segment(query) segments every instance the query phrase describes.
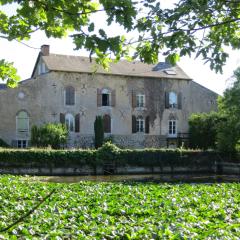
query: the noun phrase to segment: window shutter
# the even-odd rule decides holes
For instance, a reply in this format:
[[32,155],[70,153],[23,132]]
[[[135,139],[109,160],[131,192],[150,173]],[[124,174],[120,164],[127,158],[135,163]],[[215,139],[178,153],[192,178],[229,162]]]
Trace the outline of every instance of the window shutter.
[[111,106],[115,107],[116,103],[116,90],[112,90],[111,95]]
[[180,91],[178,94],[178,109],[182,109],[182,94]]
[[104,133],[111,133],[111,117],[108,115],[104,115],[103,119]]
[[136,125],[136,118],[133,114],[132,119],[132,133],[136,133],[137,132]]
[[149,131],[149,117],[148,115],[145,119],[145,133],[147,133],[148,135]]
[[102,97],[101,90],[99,89],[97,89],[97,105],[98,107],[102,106]]
[[75,91],[74,87],[70,86],[69,86],[65,88],[65,104],[68,105],[74,105],[75,103]]
[[169,107],[169,93],[167,92],[165,92],[165,108],[168,109]]
[[75,132],[80,132],[80,114],[79,113],[75,115]]
[[132,93],[132,107],[135,108],[136,108],[137,104],[136,94],[133,90]]
[[70,89],[70,105],[75,105],[75,90],[72,86]]
[[61,124],[65,124],[65,114],[61,113],[60,114],[60,122]]

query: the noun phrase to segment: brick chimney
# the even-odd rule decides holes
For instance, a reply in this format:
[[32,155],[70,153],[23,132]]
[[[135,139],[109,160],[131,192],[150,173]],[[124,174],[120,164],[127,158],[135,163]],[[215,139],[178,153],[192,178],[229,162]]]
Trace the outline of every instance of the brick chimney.
[[50,46],[48,45],[42,45],[41,48],[41,52],[43,56],[48,56],[50,51]]

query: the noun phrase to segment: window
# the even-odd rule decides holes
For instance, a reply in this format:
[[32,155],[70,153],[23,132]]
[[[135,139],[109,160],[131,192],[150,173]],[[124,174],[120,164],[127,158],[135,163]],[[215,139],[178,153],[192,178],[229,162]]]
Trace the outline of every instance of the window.
[[103,94],[102,95],[102,106],[110,106],[110,99],[109,101],[110,97],[109,95],[111,94],[105,93]]
[[22,111],[21,111],[17,114],[16,119],[16,127],[18,135],[20,133],[28,133],[29,131],[29,117],[27,113],[28,112]]
[[27,140],[17,140],[17,148],[26,148],[27,146]]
[[111,107],[115,106],[116,99],[116,95],[115,90],[111,90],[110,92],[110,90],[105,88],[106,89],[97,89],[97,105],[98,107],[105,106],[113,106]]
[[110,93],[108,89],[103,89],[101,93],[102,97],[102,106],[110,106]]
[[175,120],[169,120],[169,126],[168,135],[171,137],[176,137],[177,135],[177,121]]
[[145,107],[145,95],[143,94],[140,94],[136,95],[136,107]]
[[69,132],[73,132],[75,128],[74,119],[73,115],[68,113],[68,114],[65,115],[65,123],[67,128]]
[[46,66],[44,62],[42,61],[40,61],[38,65],[38,74],[40,75],[46,72]]
[[103,116],[103,121],[104,133],[111,133],[111,117],[110,116],[106,114],[106,115]]
[[74,87],[70,86],[69,86],[65,88],[65,105],[74,105],[75,103],[75,91]]
[[143,118],[144,117],[139,116],[141,117],[137,117],[136,122],[136,132],[144,132],[145,128],[144,129],[145,122]]
[[169,107],[172,108],[177,108],[177,94],[174,92],[170,92],[169,95]]

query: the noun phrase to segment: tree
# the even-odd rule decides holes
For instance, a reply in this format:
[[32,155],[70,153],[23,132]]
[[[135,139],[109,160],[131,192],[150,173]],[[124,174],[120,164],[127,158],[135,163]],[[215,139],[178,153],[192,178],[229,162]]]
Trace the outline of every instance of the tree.
[[96,118],[94,124],[95,142],[94,140],[95,146],[95,148],[99,148],[100,147],[103,145],[104,137],[103,120],[102,116],[96,116]]
[[[221,72],[228,56],[224,50],[224,46],[230,46],[234,49],[239,49],[240,32],[240,1],[234,0],[178,0],[172,9],[164,8],[159,0],[141,0],[137,1],[127,0],[101,0],[97,1],[87,0],[60,0],[0,0],[0,5],[15,4],[17,9],[15,14],[8,16],[4,11],[0,11],[0,37],[10,41],[15,40],[20,41],[30,39],[32,34],[36,31],[40,30],[44,31],[47,37],[51,37],[60,38],[67,35],[72,37],[77,50],[83,48],[89,50],[90,56],[94,53],[97,57],[97,62],[101,64],[106,68],[111,61],[111,56],[115,56],[116,61],[123,57],[130,59],[139,59],[147,63],[156,63],[158,60],[159,53],[165,55],[168,61],[174,64],[183,56],[192,55],[203,58],[204,62],[209,62],[211,68]],[[12,65],[1,59],[0,66],[1,64],[0,78],[7,80],[10,86],[18,80],[17,74],[12,71]],[[126,33],[133,32],[134,37],[130,39],[123,35],[116,33],[107,34],[108,28],[114,21],[124,29]],[[106,12],[106,26],[102,29],[97,29],[95,24],[91,17],[98,12]]]
[[216,112],[213,112],[209,113],[196,113],[191,115],[189,119],[189,139],[190,145],[189,143],[190,148],[197,148],[206,150],[207,149],[214,149],[216,148],[218,124],[219,124],[221,120],[220,115]]
[[239,122],[240,116],[240,67],[234,73],[234,81],[232,86],[225,90],[223,97],[220,98],[218,102],[219,110],[220,115],[224,120],[220,125],[218,129],[217,140],[219,149],[223,151],[229,152],[233,152],[239,150],[240,142],[240,120]]

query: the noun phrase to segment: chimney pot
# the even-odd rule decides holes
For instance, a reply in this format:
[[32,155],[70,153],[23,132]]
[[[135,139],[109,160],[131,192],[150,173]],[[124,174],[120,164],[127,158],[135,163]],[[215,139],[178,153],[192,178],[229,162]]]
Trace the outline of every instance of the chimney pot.
[[43,56],[49,56],[50,50],[50,46],[48,45],[42,45],[41,48],[41,52]]

